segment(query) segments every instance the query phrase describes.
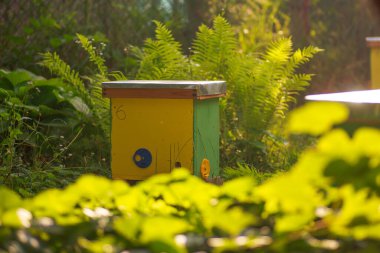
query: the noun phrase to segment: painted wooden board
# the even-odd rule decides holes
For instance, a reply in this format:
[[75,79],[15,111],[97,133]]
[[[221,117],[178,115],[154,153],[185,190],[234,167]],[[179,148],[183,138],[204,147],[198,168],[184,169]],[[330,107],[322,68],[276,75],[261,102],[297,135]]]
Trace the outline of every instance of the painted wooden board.
[[116,88],[103,88],[103,96],[111,98],[173,98],[192,99],[197,96],[196,91],[197,90],[185,89],[148,89],[136,88],[132,89]]
[[219,98],[211,98],[213,99],[201,100],[194,100],[194,174],[200,177],[200,167],[203,159],[205,158],[210,161],[210,169],[211,167],[210,177],[213,177],[219,175],[219,106]]
[[380,47],[375,47],[371,48],[370,58],[371,64],[371,83],[372,89],[379,89],[380,87],[380,75],[379,71],[380,67]]
[[[112,118],[112,131],[111,135],[112,151],[112,159],[111,163],[113,178],[118,179],[143,180],[156,173],[168,173],[176,166],[176,162],[192,171],[193,171],[193,99],[152,99],[130,98],[111,98]],[[151,155],[151,163],[145,168],[141,168],[136,164],[137,160],[141,159],[139,155],[135,155],[136,151],[141,149],[145,152],[149,151]]]

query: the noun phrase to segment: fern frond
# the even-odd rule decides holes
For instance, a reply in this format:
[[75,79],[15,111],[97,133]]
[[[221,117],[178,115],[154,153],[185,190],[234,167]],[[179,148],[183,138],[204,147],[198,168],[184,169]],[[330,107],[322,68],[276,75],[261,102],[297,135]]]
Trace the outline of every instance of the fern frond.
[[143,51],[134,49],[133,51],[140,59],[140,67],[137,75],[137,79],[164,79],[168,80],[173,79],[185,79],[188,74],[186,65],[187,65],[186,59],[181,52],[181,47],[180,43],[176,41],[169,30],[164,25],[157,21],[156,22],[156,39],[148,39],[145,41]]
[[248,176],[254,178],[257,183],[260,184],[274,175],[273,173],[269,173],[261,172],[256,168],[252,165],[238,163],[236,168],[226,167],[228,168],[223,168],[222,173],[223,178],[227,180],[231,179],[245,176],[246,177]]
[[292,52],[292,41],[288,38],[284,38],[279,40],[272,42],[262,57],[253,68],[254,81],[251,90],[247,91],[250,95],[252,99],[247,103],[247,108],[252,108],[243,110],[248,115],[247,124],[249,125],[254,124],[256,129],[266,129],[276,120],[285,118],[287,112],[291,103],[295,103],[299,92],[304,90],[308,86],[311,79],[311,75],[305,74],[296,74],[295,71],[303,64],[307,62],[317,53],[322,50],[314,47],[309,47]]
[[263,59],[265,59],[271,62],[279,62],[277,63],[287,62],[290,57],[290,55],[292,51],[292,43],[290,39],[288,38],[283,38],[272,42],[267,49]]
[[152,21],[155,23],[156,27],[155,33],[156,35],[156,40],[159,41],[167,43],[179,45],[179,44],[174,38],[171,32],[165,25],[158,21]]
[[39,64],[45,67],[50,70],[51,73],[56,75],[66,82],[74,87],[82,96],[82,98],[86,98],[87,102],[89,100],[88,95],[83,82],[79,76],[79,73],[74,70],[72,70],[70,66],[61,59],[58,54],[49,52],[41,53],[42,57],[42,61],[39,62]]
[[295,69],[308,62],[314,57],[314,55],[318,53],[323,51],[323,50],[317,47],[312,46],[308,46],[308,47],[301,49],[297,49],[290,58],[288,63],[286,67],[287,67],[287,71],[290,72],[294,71]]
[[232,28],[226,20],[222,16],[217,16],[214,20],[212,29],[211,29],[204,25],[200,26],[195,39],[193,42],[192,46],[194,54],[192,60],[198,65],[198,75],[201,77],[221,78],[228,69],[230,59],[234,58],[237,50],[237,40]]
[[90,96],[92,101],[93,109],[98,112],[106,111],[109,110],[109,99],[103,97],[101,83],[102,82],[104,77],[100,74],[96,74],[98,75],[90,76],[83,76],[84,79],[88,80],[89,86],[89,90],[88,92]]
[[213,35],[213,30],[209,28],[205,25],[201,25],[198,30],[197,35],[196,33],[196,38],[193,43],[193,47],[192,47],[194,54],[192,57],[193,60],[198,63],[203,63],[209,61],[211,61],[212,56],[213,58],[212,51],[213,49],[211,43],[210,44],[210,39]]
[[144,58],[144,53],[143,49],[139,48],[140,47],[130,45],[129,48],[130,51],[132,56],[136,57],[139,61],[142,61]]
[[[100,83],[103,78],[102,76],[97,76],[96,79],[84,76],[83,78],[89,80],[90,86],[90,91],[86,90],[84,83],[75,70],[72,70],[70,66],[66,63],[55,53],[46,52],[42,54],[43,60],[39,64],[49,69],[50,71],[75,88],[80,96],[90,107],[93,112],[95,117],[101,119],[105,112],[109,110],[109,104],[108,99],[103,98],[102,95]],[[105,133],[108,134],[109,125],[108,127],[106,123],[100,123]]]
[[107,67],[105,65],[105,59],[99,55],[98,54],[96,51],[96,48],[95,48],[87,37],[78,33],[76,35],[83,49],[88,53],[90,61],[95,64],[101,76],[106,80]]
[[128,78],[120,71],[114,71],[110,73],[109,72],[108,76],[114,78],[116,80],[127,80]]

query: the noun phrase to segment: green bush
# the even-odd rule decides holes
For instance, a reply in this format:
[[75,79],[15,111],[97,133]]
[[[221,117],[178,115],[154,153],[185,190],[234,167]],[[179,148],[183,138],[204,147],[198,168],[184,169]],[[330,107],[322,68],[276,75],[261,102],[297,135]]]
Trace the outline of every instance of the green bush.
[[114,181],[90,175],[81,177],[76,183],[63,190],[54,189],[48,190],[30,199],[23,199],[4,187],[0,188],[0,249],[5,252],[119,252],[126,250],[144,252],[240,252],[245,251],[272,252],[376,252],[380,246],[379,228],[380,220],[379,206],[380,202],[380,131],[368,128],[359,129],[351,138],[341,129],[331,128],[347,119],[348,111],[343,105],[331,103],[314,103],[297,110],[291,114],[287,129],[292,134],[308,134],[320,136],[316,146],[303,153],[291,171],[275,176],[258,186],[252,178],[240,178],[229,181],[222,186],[215,186],[191,175],[185,170],[176,170],[172,174],[158,175],[133,187],[121,181]]
[[[85,144],[87,139],[92,138],[93,141],[98,141],[103,147],[108,148],[108,143],[104,136],[99,136],[96,131],[90,105],[83,100],[78,91],[59,79],[46,79],[24,70],[8,71],[0,70],[0,183],[8,186],[25,196],[29,196],[46,188],[65,186],[84,172],[95,171],[86,167],[94,166],[90,153],[95,152],[100,155],[95,148],[91,147],[91,151],[81,145]],[[87,151],[92,164],[84,164],[83,160],[86,156]],[[84,168],[79,170],[70,167],[79,165]],[[97,170],[100,174],[105,175],[108,173]]]

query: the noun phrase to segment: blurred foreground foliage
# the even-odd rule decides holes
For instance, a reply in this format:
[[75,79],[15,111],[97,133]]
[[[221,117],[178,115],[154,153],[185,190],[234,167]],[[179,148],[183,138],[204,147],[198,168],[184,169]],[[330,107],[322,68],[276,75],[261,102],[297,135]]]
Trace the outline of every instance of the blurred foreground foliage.
[[[126,250],[133,252],[244,252],[248,251],[265,252],[377,252],[380,245],[379,229],[380,225],[380,131],[368,128],[359,129],[351,138],[344,130],[332,127],[344,121],[348,115],[347,108],[338,104],[322,104],[316,103],[297,110],[291,115],[287,129],[290,134],[308,134],[320,136],[315,147],[308,149],[290,171],[276,176],[260,184],[250,177],[234,179],[221,186],[209,184],[181,169],[166,175],[158,175],[133,187],[121,181],[113,181],[96,176],[88,175],[82,177],[75,183],[63,190],[54,189],[45,191],[30,199],[21,199],[18,195],[4,187],[0,188],[0,249],[4,252],[122,252]],[[332,117],[323,117],[328,112]]]

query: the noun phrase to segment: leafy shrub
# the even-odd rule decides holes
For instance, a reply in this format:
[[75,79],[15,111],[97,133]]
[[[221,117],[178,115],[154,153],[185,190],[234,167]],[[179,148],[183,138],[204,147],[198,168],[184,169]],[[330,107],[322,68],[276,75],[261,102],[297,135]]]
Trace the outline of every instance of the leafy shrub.
[[[47,188],[64,186],[81,174],[80,170],[68,168],[74,159],[83,160],[82,152],[77,152],[79,148],[76,144],[76,140],[83,139],[83,132],[89,131],[93,120],[89,106],[80,96],[77,91],[59,79],[46,79],[24,70],[18,70],[10,72],[0,69],[0,138],[0,182],[14,189],[27,196]],[[82,168],[82,173],[88,170]]]
[[92,75],[81,76],[67,64],[55,53],[46,52],[40,64],[46,67],[61,78],[48,80],[24,70],[10,72],[0,71],[0,93],[2,109],[0,115],[1,119],[0,132],[2,139],[0,143],[0,152],[3,162],[0,168],[3,173],[0,177],[0,182],[9,186],[25,196],[29,196],[43,189],[54,187],[63,187],[80,175],[87,172],[95,172],[102,175],[109,175],[109,170],[104,170],[109,159],[109,134],[110,130],[109,109],[109,101],[102,97],[101,83],[110,77],[118,79],[126,79],[121,73],[115,72],[109,73],[104,60],[101,56],[105,45],[103,42],[97,50],[93,41],[77,33],[78,42],[87,53],[90,61],[95,67]]
[[197,252],[201,251],[226,252],[258,251],[263,252],[356,252],[376,252],[380,245],[378,230],[380,219],[378,208],[380,204],[380,186],[378,178],[380,174],[380,131],[363,127],[351,138],[341,129],[332,129],[333,125],[343,122],[348,114],[344,105],[329,104],[311,104],[294,112],[291,116],[287,131],[294,133],[321,135],[316,146],[306,151],[290,171],[276,176],[258,186],[252,178],[240,178],[232,180],[219,187],[205,182],[191,175],[185,170],[176,170],[172,174],[158,175],[133,187],[121,181],[114,181],[90,175],[81,177],[76,183],[63,190],[54,189],[46,191],[30,199],[21,199],[13,192],[4,187],[0,188],[1,203],[0,208],[0,247],[3,251],[52,252],[121,252],[125,250],[136,250],[144,252]]
[[[95,66],[95,70],[91,76],[80,77],[79,73],[74,70],[67,64],[55,53],[45,52],[47,53],[42,54],[43,60],[39,63],[43,66],[49,69],[52,73],[57,75],[66,83],[74,88],[80,96],[89,106],[95,122],[100,126],[106,135],[109,133],[110,127],[108,117],[109,119],[109,100],[102,97],[101,87],[101,83],[108,80],[108,71],[105,65],[105,60],[101,57],[102,51],[96,49],[91,40],[84,36],[77,33],[78,42],[87,53],[90,61]],[[86,84],[83,79],[87,80]]]

